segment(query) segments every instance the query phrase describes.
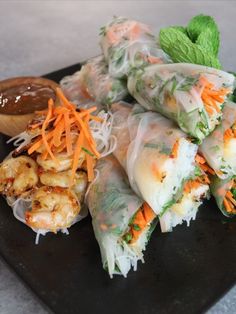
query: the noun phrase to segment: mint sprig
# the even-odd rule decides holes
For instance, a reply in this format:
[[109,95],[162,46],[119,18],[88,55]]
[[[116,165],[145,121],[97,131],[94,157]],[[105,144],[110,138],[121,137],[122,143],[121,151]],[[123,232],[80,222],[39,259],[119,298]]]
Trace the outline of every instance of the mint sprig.
[[199,45],[194,44],[183,32],[179,30],[174,27],[170,27],[168,28],[161,29],[160,34],[160,44],[162,49],[170,56],[173,61],[178,63],[181,62],[198,64],[216,68],[219,69],[221,66],[218,59],[212,54],[211,54]]
[[220,40],[219,31],[216,23],[212,17],[201,14],[192,18],[189,23],[187,27],[187,32],[189,36],[193,43],[200,45],[212,53],[217,57],[219,49]]
[[195,16],[188,24],[186,28],[182,26],[175,26],[161,29],[159,37],[160,44],[162,49],[169,55],[174,62],[184,62],[197,64],[204,65],[216,68],[220,68],[221,66],[217,56],[219,48],[220,39],[219,38],[219,33],[217,25],[212,17],[200,14],[202,15]]

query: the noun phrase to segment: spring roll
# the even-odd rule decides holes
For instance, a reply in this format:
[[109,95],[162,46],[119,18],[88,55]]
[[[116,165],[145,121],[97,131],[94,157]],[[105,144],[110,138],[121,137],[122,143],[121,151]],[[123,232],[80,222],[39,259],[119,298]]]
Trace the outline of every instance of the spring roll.
[[219,177],[215,176],[214,176],[211,181],[211,185],[210,186],[212,195],[214,196],[219,209],[225,216],[229,217],[233,217],[236,213],[236,179],[235,177],[231,177],[226,179],[220,179]]
[[89,60],[86,64],[82,66],[81,70],[75,73],[71,76],[68,76],[63,79],[60,84],[61,84],[62,88],[66,94],[72,101],[76,100],[84,103],[92,100],[97,102],[103,105],[109,105],[114,102],[124,99],[128,94],[126,81],[111,77],[111,76],[108,72],[108,68],[103,56],[99,56]]
[[[135,192],[146,201],[156,214],[161,218],[168,209],[174,204],[182,199],[183,190],[187,181],[194,178],[196,167],[195,158],[197,151],[197,145],[190,142],[187,138],[186,134],[176,127],[174,123],[157,113],[151,112],[144,112],[144,110],[140,105],[136,104],[133,108],[124,103],[119,103],[112,106],[114,113],[113,128],[112,133],[117,139],[117,145],[114,154],[117,158],[128,174],[130,185]],[[165,228],[163,222],[163,231],[168,231],[176,223],[170,224]]]
[[204,138],[210,134],[219,123],[222,116],[222,108],[227,95],[232,92],[234,83],[234,76],[226,72],[205,66],[183,63],[174,64],[152,65],[134,71],[129,75],[128,82],[128,88],[131,95],[146,109],[156,111],[177,122],[180,128],[189,135],[194,138],[200,143]]
[[99,244],[101,253],[103,266],[108,272],[111,277],[115,274],[122,274],[125,278],[131,268],[137,269],[137,262],[143,259],[143,252],[151,234],[156,224],[156,216],[150,207],[143,201],[130,189],[126,175],[114,156],[110,156],[99,160],[96,167],[97,171],[97,177],[87,193],[86,202],[92,217],[92,223],[96,238]]
[[105,26],[101,28],[100,36],[101,36],[100,44],[104,55],[109,67],[109,73],[114,77],[125,77],[132,67],[138,67],[150,64],[171,62],[168,56],[160,49],[154,36],[148,26],[139,22],[122,17],[115,17],[112,21]]
[[185,222],[187,223],[187,226],[189,226],[191,220],[195,220],[198,210],[204,199],[209,199],[209,184],[210,182],[207,175],[196,166],[195,170],[195,174],[185,182],[183,189],[182,194],[179,200],[174,204],[160,217],[160,223],[162,232],[167,232],[172,231],[173,228]]
[[222,179],[225,179],[231,177],[236,174],[236,104],[232,102],[228,101],[225,104],[223,111],[223,118],[221,124],[205,139],[200,147],[200,151],[203,156],[206,160],[209,166],[215,171],[216,175]]

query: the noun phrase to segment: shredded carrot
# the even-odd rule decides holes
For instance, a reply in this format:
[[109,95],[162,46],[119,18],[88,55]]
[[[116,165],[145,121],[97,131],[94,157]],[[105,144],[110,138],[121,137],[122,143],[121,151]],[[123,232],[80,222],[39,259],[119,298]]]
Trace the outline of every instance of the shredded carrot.
[[195,160],[198,164],[201,169],[205,172],[210,174],[215,175],[215,171],[208,165],[204,157],[199,155],[198,153],[195,157]]
[[232,132],[234,131],[230,128],[226,130],[225,129],[224,136],[224,141],[226,141],[230,140],[230,139],[235,137],[235,132]]
[[216,112],[220,113],[219,112],[221,111],[221,107],[218,105],[223,103],[227,95],[231,91],[227,88],[221,87],[223,88],[217,89],[219,90],[213,89],[215,84],[210,83],[205,76],[201,76],[199,82],[202,87],[203,85],[203,89],[201,95],[202,101],[203,99],[204,106],[206,110],[210,116]]
[[177,158],[178,155],[179,141],[176,141],[174,145],[173,146],[171,154],[172,159],[173,158]]
[[[229,181],[225,187],[221,187],[221,189],[217,191],[219,195],[224,196],[223,203],[224,206],[226,211],[231,214],[236,214],[236,201],[234,197],[234,196],[231,191],[230,191],[232,187],[235,187],[235,181],[234,179],[230,181]],[[226,188],[226,192],[225,194],[225,190]]]
[[151,170],[155,178],[156,178],[160,181],[162,181],[162,174],[159,170],[155,162],[154,161],[151,165]]
[[103,224],[100,225],[100,226],[103,231],[106,231],[108,229],[107,225]]
[[147,203],[144,203],[137,213],[136,214],[132,223],[130,227],[130,231],[128,231],[132,234],[132,238],[131,243],[132,243],[136,242],[140,235],[147,226],[156,216],[156,215],[151,208]]
[[100,158],[100,155],[96,148],[96,143],[90,131],[89,122],[92,120],[99,122],[103,122],[102,118],[90,114],[97,110],[95,106],[89,109],[82,109],[78,111],[75,105],[69,102],[69,101],[59,88],[56,91],[60,102],[60,106],[55,107],[52,99],[49,100],[48,105],[48,109],[38,113],[45,116],[44,121],[39,125],[43,124],[36,141],[29,146],[28,153],[29,155],[35,152],[41,153],[43,159],[50,158],[57,162],[58,162],[56,157],[59,152],[66,151],[68,155],[72,157],[72,168],[71,185],[73,185],[75,174],[77,169],[80,164],[80,160],[82,147],[85,147],[87,151],[92,153],[85,153],[85,158],[88,174],[88,180],[91,181],[94,177],[94,158]]
[[236,206],[236,202],[234,198],[232,193],[229,191],[227,191],[226,196],[231,202],[234,206]]
[[206,161],[203,157],[198,154],[195,156],[195,161],[200,164],[205,164],[206,162]]
[[160,58],[153,56],[147,56],[147,61],[151,64],[162,64],[163,62]]
[[190,193],[192,189],[196,189],[197,188],[201,185],[201,182],[198,180],[189,180],[185,183],[184,187],[184,191],[187,193]]
[[225,198],[224,197],[223,203],[227,212],[230,213],[234,210],[233,209],[231,203]]

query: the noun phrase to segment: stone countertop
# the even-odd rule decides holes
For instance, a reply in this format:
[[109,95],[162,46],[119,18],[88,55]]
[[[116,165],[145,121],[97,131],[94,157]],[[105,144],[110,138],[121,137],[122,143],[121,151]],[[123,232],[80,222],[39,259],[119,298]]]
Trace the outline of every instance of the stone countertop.
[[[0,0],[1,19],[0,36],[0,79],[16,76],[29,75],[41,75],[68,66],[96,55],[99,53],[98,36],[99,28],[103,25],[114,15],[122,15],[137,19],[151,25],[156,32],[161,27],[171,25],[185,25],[192,16],[203,13],[215,16],[221,32],[221,41],[220,58],[224,69],[236,71],[236,46],[235,42],[236,26],[235,20],[236,16],[236,2],[232,1],[100,1],[7,1]],[[0,314],[7,314],[15,313],[20,314],[38,313],[42,314],[47,313],[38,300],[9,268],[0,260]],[[215,305],[207,313],[235,313],[236,303],[236,286]]]

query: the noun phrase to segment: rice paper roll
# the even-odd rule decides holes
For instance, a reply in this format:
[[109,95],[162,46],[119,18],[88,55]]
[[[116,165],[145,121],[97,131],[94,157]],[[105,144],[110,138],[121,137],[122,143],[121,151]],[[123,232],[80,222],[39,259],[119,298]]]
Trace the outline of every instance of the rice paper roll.
[[[112,134],[117,137],[117,145],[114,154],[125,169],[128,175],[130,184],[133,190],[148,203],[155,213],[161,217],[170,207],[180,199],[185,181],[193,175],[195,170],[195,156],[197,152],[197,145],[193,144],[187,139],[186,134],[176,127],[174,123],[157,113],[151,112],[144,112],[144,108],[137,104],[132,108],[128,105],[121,103],[113,106],[114,115]],[[123,126],[120,122],[123,121]]]
[[103,267],[108,270],[111,277],[115,274],[121,274],[126,277],[127,274],[132,267],[136,270],[138,261],[143,259],[143,252],[151,234],[156,224],[156,216],[150,207],[133,192],[129,186],[126,174],[113,155],[99,160],[96,166],[97,174],[97,178],[91,186],[87,194],[86,201],[92,217],[92,223],[96,238],[99,244],[102,258]]
[[122,17],[116,17],[105,26],[101,28],[100,37],[100,44],[104,55],[109,67],[109,73],[114,77],[125,77],[132,67],[137,67],[144,66],[148,64],[170,62],[169,58],[158,45],[155,37],[148,26],[139,22]]
[[215,176],[211,178],[211,184],[210,186],[211,192],[215,199],[218,206],[218,207],[223,214],[228,217],[232,217],[235,216],[236,212],[236,176],[225,179],[220,179],[219,177]]
[[199,149],[201,153],[204,157],[211,168],[215,171],[216,175],[222,179],[225,179],[231,177],[236,174],[236,104],[232,102],[228,101],[225,104],[223,111],[223,118],[221,124],[204,140]]
[[76,100],[84,103],[88,102],[92,100],[97,102],[103,105],[109,105],[114,102],[121,100],[127,97],[128,93],[126,81],[121,79],[113,78],[108,72],[108,68],[103,56],[99,56],[89,60],[86,64],[82,66],[81,70],[70,76],[65,77],[61,82],[61,86],[66,94],[72,101]]
[[221,120],[223,104],[228,94],[232,93],[234,82],[234,76],[226,72],[205,66],[183,63],[174,64],[152,65],[131,72],[128,79],[128,88],[131,95],[144,107],[149,110],[156,111],[177,122],[180,128],[189,135],[194,138],[200,143],[207,136],[211,133]]
[[204,199],[209,198],[209,185],[210,181],[206,175],[202,170],[198,174],[198,170],[195,170],[195,174],[185,182],[182,193],[180,199],[167,210],[160,219],[160,223],[162,232],[172,231],[172,229],[178,225],[182,224],[184,221],[189,226],[191,220],[195,220],[198,210]]

